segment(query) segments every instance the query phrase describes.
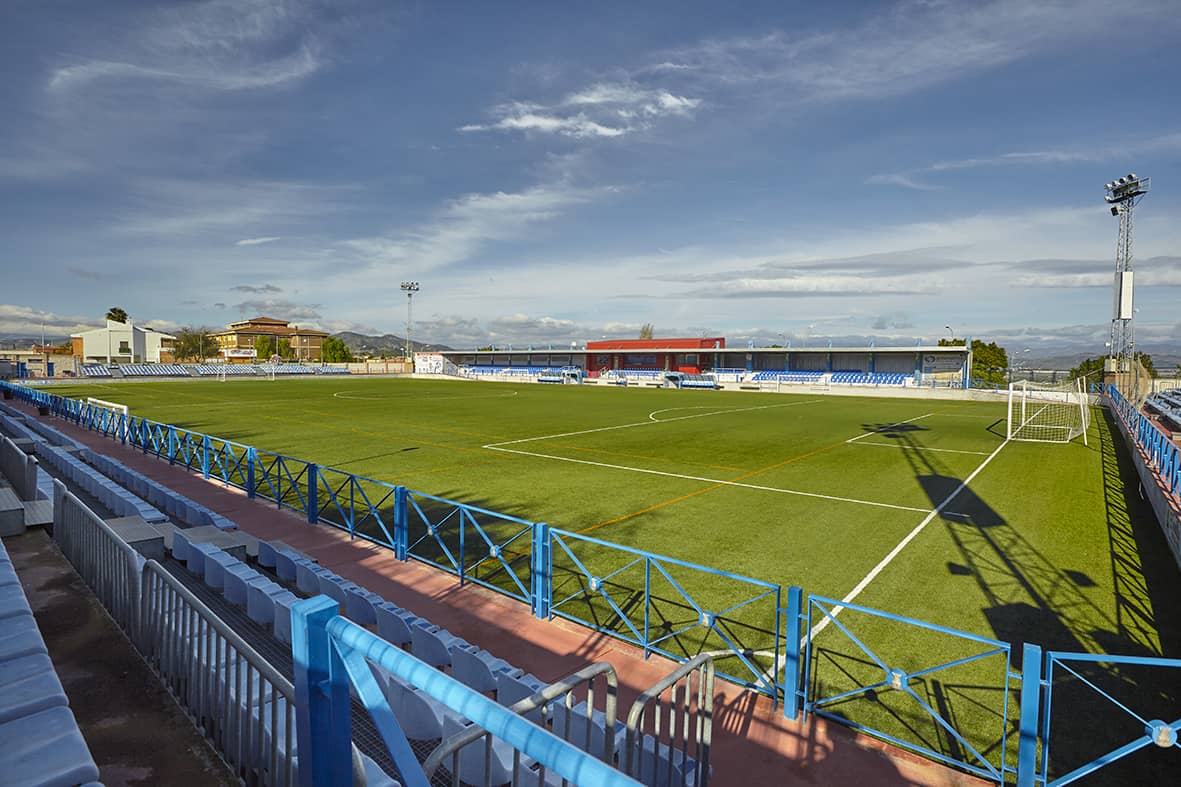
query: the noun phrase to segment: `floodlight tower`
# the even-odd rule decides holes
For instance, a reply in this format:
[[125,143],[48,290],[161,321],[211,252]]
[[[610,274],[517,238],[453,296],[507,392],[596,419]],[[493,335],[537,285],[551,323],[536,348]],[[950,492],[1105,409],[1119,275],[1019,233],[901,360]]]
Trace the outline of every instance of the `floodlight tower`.
[[419,291],[421,285],[416,281],[403,281],[400,286],[401,290],[407,293],[407,316],[405,360],[411,364],[411,369],[413,372],[413,366],[411,360],[411,356],[412,304],[413,294]]
[[1130,386],[1123,393],[1137,397],[1138,375],[1135,369],[1133,257],[1133,217],[1135,204],[1150,190],[1150,180],[1132,173],[1105,184],[1105,200],[1110,206],[1111,214],[1119,218],[1119,227],[1113,288],[1113,309],[1110,340],[1110,356],[1106,371],[1114,374],[1119,385],[1119,375],[1128,374]]

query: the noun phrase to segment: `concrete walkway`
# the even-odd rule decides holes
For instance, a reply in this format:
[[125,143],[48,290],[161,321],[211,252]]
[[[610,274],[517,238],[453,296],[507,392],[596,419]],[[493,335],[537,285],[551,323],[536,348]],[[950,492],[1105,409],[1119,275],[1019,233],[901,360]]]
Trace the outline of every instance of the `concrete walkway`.
[[[362,540],[350,541],[347,533],[326,525],[309,525],[303,517],[268,502],[248,499],[244,492],[159,460],[62,420],[46,418],[56,428],[235,521],[242,530],[263,539],[280,539],[337,573],[422,616],[544,680],[553,682],[590,663],[607,660],[619,673],[621,708],[627,709],[636,695],[676,668],[672,662],[654,656],[645,660],[640,648],[561,620],[541,621],[533,617],[525,604],[473,585],[459,586],[458,578],[415,561],[398,562],[391,551]],[[768,698],[718,679],[712,754],[715,785],[855,785],[859,787],[899,785],[981,785],[982,781],[817,718],[803,724],[786,720]],[[34,408],[21,408],[35,418]]]
[[[38,528],[4,539],[73,712],[106,787],[128,787],[149,784],[176,784],[227,787],[240,783],[161,684],[45,532]],[[0,784],[8,784],[2,772]]]

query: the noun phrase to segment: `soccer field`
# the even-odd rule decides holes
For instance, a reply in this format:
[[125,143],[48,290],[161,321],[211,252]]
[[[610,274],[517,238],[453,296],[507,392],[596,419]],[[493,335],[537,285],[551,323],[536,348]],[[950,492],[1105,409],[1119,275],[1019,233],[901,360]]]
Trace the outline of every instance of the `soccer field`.
[[[1173,603],[1181,584],[1151,511],[1137,493],[1129,457],[1105,410],[1095,409],[1087,445],[1005,442],[1005,404],[953,401],[832,396],[804,391],[791,395],[371,378],[276,381],[108,383],[53,388],[62,395],[98,397],[127,405],[137,415],[569,531],[845,601],[1002,641],[1093,652],[1178,655],[1181,630]],[[960,676],[925,683],[926,702],[962,716],[977,714],[984,755],[1012,747],[1013,722],[1004,719],[982,670],[1005,670],[1002,662],[962,666]],[[898,624],[863,615],[856,634],[886,663],[965,657],[964,642],[917,629],[900,637]],[[830,690],[879,668],[846,640],[843,626],[828,627],[829,653],[814,662]],[[841,708],[841,715],[870,723],[896,715],[938,750],[956,747],[939,730],[878,696],[872,709]],[[738,601],[737,591],[718,578],[715,609]],[[839,620],[852,628],[859,614],[848,610]]]

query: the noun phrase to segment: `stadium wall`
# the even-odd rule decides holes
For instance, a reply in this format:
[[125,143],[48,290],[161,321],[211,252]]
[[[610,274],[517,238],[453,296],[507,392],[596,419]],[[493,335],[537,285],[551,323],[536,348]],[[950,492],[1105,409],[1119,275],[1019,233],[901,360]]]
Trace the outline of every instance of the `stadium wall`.
[[1111,411],[1135,464],[1143,496],[1148,500],[1154,511],[1177,564],[1181,569],[1181,501],[1170,492],[1166,484],[1152,466],[1147,453],[1135,438],[1115,397],[1117,393],[1111,396]]

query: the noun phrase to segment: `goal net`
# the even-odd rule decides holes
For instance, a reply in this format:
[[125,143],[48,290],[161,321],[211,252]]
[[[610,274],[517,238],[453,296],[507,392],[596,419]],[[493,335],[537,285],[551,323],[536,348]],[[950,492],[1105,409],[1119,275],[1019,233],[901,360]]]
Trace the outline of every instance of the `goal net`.
[[1007,436],[1013,440],[1066,443],[1081,435],[1086,445],[1090,414],[1087,395],[1080,379],[1059,384],[1046,384],[1027,381],[1018,381],[1010,384],[1008,395]]

